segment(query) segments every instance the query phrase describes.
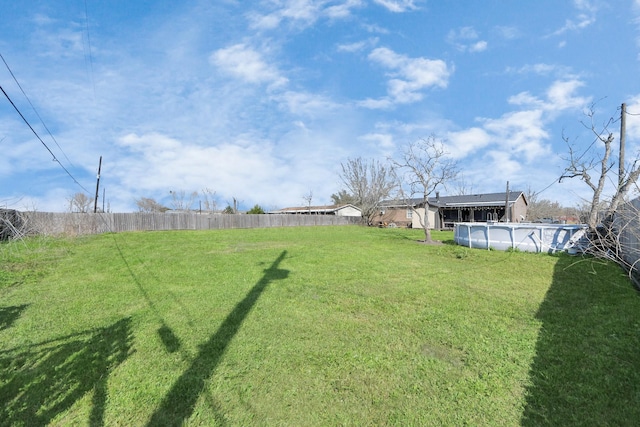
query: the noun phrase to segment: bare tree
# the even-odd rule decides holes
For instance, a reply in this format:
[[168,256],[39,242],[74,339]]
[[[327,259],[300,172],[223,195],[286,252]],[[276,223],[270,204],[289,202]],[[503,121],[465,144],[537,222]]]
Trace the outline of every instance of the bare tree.
[[84,193],[78,192],[68,198],[68,206],[69,212],[86,213],[90,211],[91,206],[93,202],[93,198],[91,198]]
[[302,197],[305,202],[308,209],[309,213],[311,212],[311,208],[313,197],[313,193],[312,191],[308,191],[310,192],[306,194]]
[[429,219],[429,197],[439,187],[456,178],[458,174],[457,163],[449,157],[441,141],[436,140],[435,135],[428,138],[409,144],[404,151],[400,160],[391,160],[396,174],[401,183],[400,189],[404,199],[408,202],[408,200],[420,195],[422,205],[425,211],[423,217],[417,210],[416,204],[407,202],[407,205],[419,219],[420,224],[424,230],[426,243],[433,242],[431,235],[431,225]]
[[[593,134],[594,139],[586,149],[579,150],[563,135],[564,140],[568,146],[567,166],[559,181],[568,178],[578,178],[587,184],[591,190],[591,198],[588,202],[589,208],[587,224],[591,230],[595,230],[602,215],[605,221],[610,223],[611,219],[618,208],[625,200],[630,190],[635,186],[640,174],[640,157],[636,157],[624,173],[625,165],[619,165],[619,172],[618,177],[611,177],[616,162],[612,153],[612,146],[615,139],[609,128],[615,121],[613,117],[601,125],[596,125],[594,108],[593,104],[586,114],[590,122],[582,124]],[[614,186],[611,198],[605,198],[605,188],[608,184]]]
[[167,208],[152,198],[141,197],[135,200],[136,205],[138,208],[139,212],[156,213],[160,213],[164,212],[168,210]]
[[197,191],[192,192],[188,196],[184,190],[180,190],[178,191],[170,191],[172,198],[172,206],[174,210],[182,211],[186,211],[191,210],[193,204],[199,195]]
[[204,188],[202,191],[202,195],[204,199],[204,206],[206,211],[210,212],[214,212],[217,210],[216,193],[216,192],[209,188]]
[[460,174],[459,179],[456,180],[455,187],[454,191],[456,195],[467,195],[474,194],[475,191],[473,183],[469,183],[465,178],[463,174]]
[[564,207],[556,201],[554,202],[547,199],[541,199],[538,192],[534,191],[530,186],[526,190],[525,195],[527,202],[527,220],[533,222],[540,221],[546,219],[559,219],[568,216],[570,209]]
[[356,206],[361,209],[363,219],[370,225],[373,217],[377,212],[381,201],[389,197],[392,192],[397,186],[393,173],[392,168],[373,159],[367,160],[359,157],[354,159],[348,159],[345,163],[341,163],[342,173],[339,175],[346,188],[345,192],[353,196],[353,201]]

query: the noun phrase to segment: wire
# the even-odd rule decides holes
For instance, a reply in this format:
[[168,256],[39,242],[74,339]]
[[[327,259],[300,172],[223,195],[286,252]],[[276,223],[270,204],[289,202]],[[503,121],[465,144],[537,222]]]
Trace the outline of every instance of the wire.
[[88,190],[81,185],[77,180],[65,167],[59,160],[52,151],[37,133],[15,104],[11,99],[0,84],[0,90],[11,104],[16,111],[20,116],[25,123],[30,129],[36,137],[38,139],[51,155],[53,159],[53,161],[57,162],[60,166],[73,181],[81,188],[87,193],[91,194]]
[[546,187],[541,190],[536,192],[535,194],[538,195],[545,191],[557,183],[558,183],[558,179],[556,179],[550,184]]
[[2,54],[0,52],[0,57],[4,63],[7,69],[24,96],[27,100],[35,113],[46,130],[71,166],[75,167],[66,154],[62,149],[53,135],[49,129],[46,125],[33,104],[18,81]]

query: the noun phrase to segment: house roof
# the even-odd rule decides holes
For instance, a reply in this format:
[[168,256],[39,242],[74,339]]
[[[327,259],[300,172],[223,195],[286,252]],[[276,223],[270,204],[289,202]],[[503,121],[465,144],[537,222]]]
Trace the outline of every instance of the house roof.
[[335,205],[313,206],[291,207],[284,208],[277,210],[269,212],[273,214],[284,213],[306,213],[310,212],[319,213],[331,213],[336,212],[342,209],[351,208],[361,212],[361,209],[353,205],[349,204],[344,204],[340,205]]
[[[429,197],[428,199],[431,206],[443,208],[470,207],[504,206],[507,199],[507,192],[491,193],[466,195]],[[393,200],[383,201],[380,206],[383,207],[397,207],[410,205],[415,207],[423,203],[423,198],[414,198],[407,200]],[[509,202],[511,206],[518,198],[522,197],[527,202],[522,191],[509,191]]]
[[[430,197],[429,202],[441,207],[491,206],[504,206],[507,199],[507,192],[501,192],[499,193],[476,194],[472,195],[450,196],[440,197],[439,199],[435,197]],[[509,203],[512,204],[519,198],[524,197],[524,193],[521,191],[510,191],[508,197]]]

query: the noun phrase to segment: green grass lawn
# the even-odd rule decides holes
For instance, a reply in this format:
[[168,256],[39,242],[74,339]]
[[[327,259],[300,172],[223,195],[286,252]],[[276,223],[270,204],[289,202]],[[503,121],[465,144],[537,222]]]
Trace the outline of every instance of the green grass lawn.
[[74,239],[40,239],[0,244],[0,425],[218,425],[222,426],[271,425],[285,426],[370,425],[460,426],[637,425],[640,419],[640,298],[621,270],[613,264],[570,256],[475,250],[452,245],[452,233],[433,233],[444,245],[421,245],[422,231],[344,226],[324,227],[108,234]]

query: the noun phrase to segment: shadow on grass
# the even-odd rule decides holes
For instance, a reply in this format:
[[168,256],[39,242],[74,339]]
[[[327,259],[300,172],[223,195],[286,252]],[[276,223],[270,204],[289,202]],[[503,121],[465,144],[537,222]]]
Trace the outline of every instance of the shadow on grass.
[[24,310],[29,306],[27,305],[21,305],[19,306],[0,307],[0,331],[10,328],[13,324],[20,316]]
[[640,298],[632,286],[620,277],[623,273],[618,269],[595,260],[587,260],[561,255],[556,265],[553,282],[538,310],[537,317],[542,323],[536,346],[536,354],[530,372],[530,383],[527,389],[526,405],[521,422],[522,426],[570,425],[637,425],[640,418],[640,320]]
[[107,382],[110,371],[119,365],[131,354],[132,338],[130,319],[125,318],[107,327],[92,330],[20,348],[0,352],[0,425],[47,425],[58,415],[67,410],[88,392],[93,392],[91,413],[87,423],[92,426],[104,425],[104,413],[107,397]]
[[236,306],[206,343],[200,346],[198,353],[187,369],[176,381],[152,416],[148,424],[150,426],[164,425],[173,426],[180,426],[191,416],[197,401],[204,389],[206,382],[212,375],[230,343],[239,330],[242,323],[253,307],[262,293],[270,282],[287,278],[288,270],[278,269],[279,265],[288,253],[284,250],[265,272],[262,277]]

